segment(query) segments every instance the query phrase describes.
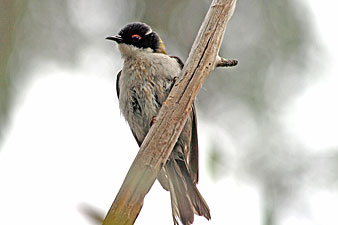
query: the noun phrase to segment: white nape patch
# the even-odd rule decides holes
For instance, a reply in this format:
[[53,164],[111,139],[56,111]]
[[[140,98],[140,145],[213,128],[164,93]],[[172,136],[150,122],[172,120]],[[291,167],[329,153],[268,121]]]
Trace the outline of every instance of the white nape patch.
[[146,33],[145,35],[147,35],[153,32],[151,28],[149,26],[149,29]]
[[133,57],[141,55],[145,53],[152,53],[154,52],[153,49],[149,48],[139,48],[132,45],[125,44],[123,43],[124,44],[119,44],[118,47],[121,53],[122,58]]

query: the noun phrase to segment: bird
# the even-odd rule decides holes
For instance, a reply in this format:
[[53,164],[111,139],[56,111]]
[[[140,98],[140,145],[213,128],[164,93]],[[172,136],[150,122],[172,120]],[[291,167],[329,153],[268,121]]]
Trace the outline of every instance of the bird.
[[[153,31],[149,25],[139,22],[134,22],[126,25],[119,31],[118,35],[110,36],[105,39],[117,42],[121,57],[124,61],[122,70],[118,72],[116,80],[116,89],[120,110],[129,125],[133,135],[140,147],[154,121],[156,116],[181,72],[184,65],[181,59],[175,56],[169,56],[166,52],[164,44],[162,40],[157,33]],[[200,216],[204,216],[207,220],[211,219],[209,207],[197,188],[198,178],[199,180],[197,123],[196,110],[193,103],[192,109],[184,127],[167,161],[161,170],[157,178],[163,188],[170,192],[173,222],[178,225],[179,221],[184,225],[189,225],[193,223],[195,214]]]

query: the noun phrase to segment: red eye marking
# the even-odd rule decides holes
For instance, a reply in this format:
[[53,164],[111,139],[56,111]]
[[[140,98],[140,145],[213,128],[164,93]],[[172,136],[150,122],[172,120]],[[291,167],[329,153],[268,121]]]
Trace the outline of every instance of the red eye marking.
[[138,40],[142,39],[141,38],[141,36],[137,34],[135,34],[130,37],[135,38]]

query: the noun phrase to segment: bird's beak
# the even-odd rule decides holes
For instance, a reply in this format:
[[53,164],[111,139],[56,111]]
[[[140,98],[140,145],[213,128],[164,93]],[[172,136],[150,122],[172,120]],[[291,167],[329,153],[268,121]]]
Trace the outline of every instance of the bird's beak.
[[121,36],[120,35],[116,35],[114,36],[106,37],[107,40],[111,40],[117,42],[118,44],[123,42],[123,40]]

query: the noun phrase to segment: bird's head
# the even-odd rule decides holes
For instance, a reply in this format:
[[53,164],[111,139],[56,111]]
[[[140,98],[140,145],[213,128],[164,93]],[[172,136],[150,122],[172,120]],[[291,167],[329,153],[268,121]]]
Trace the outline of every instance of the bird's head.
[[122,55],[126,55],[133,54],[137,51],[140,52],[151,52],[162,53],[166,54],[163,42],[157,34],[157,33],[153,32],[151,28],[147,25],[143,23],[135,22],[136,23],[131,23],[122,28],[118,34],[118,35],[107,37],[106,39],[114,41],[119,44],[119,48]]

